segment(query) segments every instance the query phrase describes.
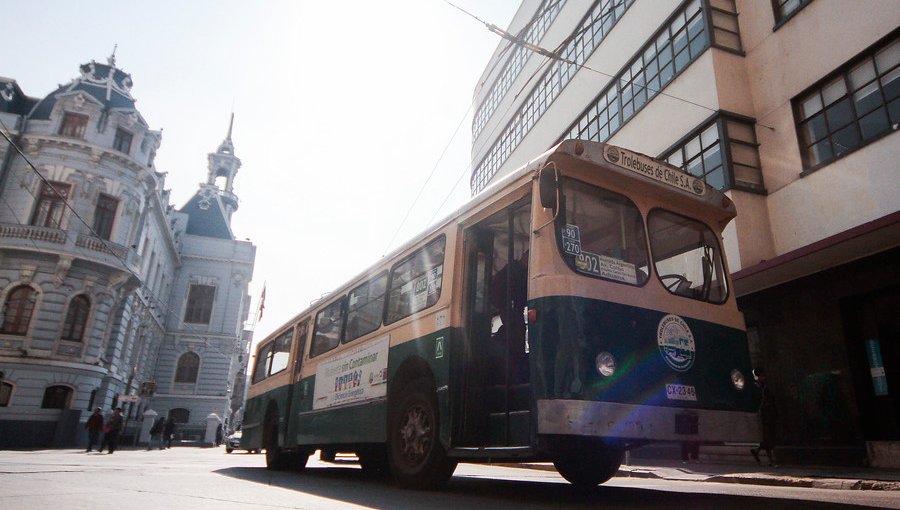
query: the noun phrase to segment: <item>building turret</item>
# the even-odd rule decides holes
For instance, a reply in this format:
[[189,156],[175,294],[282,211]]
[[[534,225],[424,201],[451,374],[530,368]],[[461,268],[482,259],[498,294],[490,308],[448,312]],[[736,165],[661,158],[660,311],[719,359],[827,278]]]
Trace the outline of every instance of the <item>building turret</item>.
[[226,138],[220,145],[216,152],[208,154],[208,177],[207,184],[216,187],[220,192],[220,197],[225,207],[225,214],[229,223],[232,214],[238,207],[238,198],[233,192],[233,185],[236,174],[241,165],[241,160],[235,156],[233,143],[231,138],[234,118],[234,114],[232,113]]

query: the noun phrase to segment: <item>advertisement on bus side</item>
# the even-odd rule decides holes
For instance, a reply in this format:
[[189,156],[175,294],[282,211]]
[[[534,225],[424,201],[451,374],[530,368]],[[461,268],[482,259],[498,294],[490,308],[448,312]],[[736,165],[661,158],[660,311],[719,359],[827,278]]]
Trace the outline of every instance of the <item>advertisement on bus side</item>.
[[318,365],[316,374],[313,409],[320,409],[378,398],[386,396],[387,383],[388,357],[390,336],[386,335],[373,341],[354,348]]

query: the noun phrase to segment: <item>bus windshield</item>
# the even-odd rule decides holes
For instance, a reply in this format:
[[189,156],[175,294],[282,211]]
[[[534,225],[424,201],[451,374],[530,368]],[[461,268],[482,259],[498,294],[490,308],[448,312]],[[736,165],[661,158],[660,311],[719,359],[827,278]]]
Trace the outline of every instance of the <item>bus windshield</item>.
[[633,202],[624,196],[571,179],[566,179],[563,184],[562,206],[559,234],[560,247],[567,264],[578,273],[590,276],[632,285],[642,285],[648,280],[646,239],[641,213]]
[[653,253],[654,264],[658,277],[666,289],[673,294],[715,303],[723,303],[727,297],[727,287],[722,256],[716,236],[711,229],[702,222],[659,209],[650,212],[648,219],[651,249]]

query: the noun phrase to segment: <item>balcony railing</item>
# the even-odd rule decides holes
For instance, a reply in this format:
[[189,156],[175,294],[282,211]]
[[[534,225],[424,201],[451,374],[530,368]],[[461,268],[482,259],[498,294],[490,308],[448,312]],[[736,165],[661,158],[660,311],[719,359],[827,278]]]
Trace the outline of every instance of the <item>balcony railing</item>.
[[0,224],[0,238],[6,238],[29,239],[33,240],[59,244],[65,244],[67,239],[66,232],[61,229],[48,227],[14,224]]
[[91,235],[83,234],[79,234],[76,242],[76,246],[90,250],[103,253],[111,254],[121,259],[127,255],[127,248],[123,246]]

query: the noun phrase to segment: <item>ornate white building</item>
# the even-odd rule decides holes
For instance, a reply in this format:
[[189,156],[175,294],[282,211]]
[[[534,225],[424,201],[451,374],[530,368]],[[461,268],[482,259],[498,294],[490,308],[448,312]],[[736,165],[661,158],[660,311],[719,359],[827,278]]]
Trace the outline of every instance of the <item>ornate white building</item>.
[[229,417],[232,381],[246,362],[243,325],[249,310],[248,284],[252,276],[256,248],[249,242],[236,240],[229,222],[239,203],[232,186],[241,162],[235,155],[230,132],[216,152],[209,155],[208,179],[180,211],[170,205],[163,172],[158,172],[153,160],[161,142],[161,131],[152,130],[135,107],[131,76],[116,66],[114,56],[105,64],[93,62],[80,66],[80,76],[41,99],[26,96],[13,79],[0,78],[0,234],[0,448],[73,444],[83,433],[83,423],[94,407],[124,406],[130,425],[138,422],[146,408],[175,418],[185,438],[200,434],[210,413]]

